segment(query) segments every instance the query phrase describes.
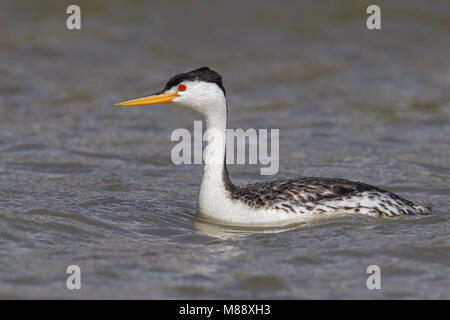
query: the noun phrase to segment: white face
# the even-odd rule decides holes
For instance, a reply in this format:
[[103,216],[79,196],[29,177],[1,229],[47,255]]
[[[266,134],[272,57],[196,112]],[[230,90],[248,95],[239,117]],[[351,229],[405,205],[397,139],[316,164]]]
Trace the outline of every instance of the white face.
[[[226,100],[223,92],[216,83],[200,81],[184,81],[179,84],[166,91],[166,93],[174,93],[178,91],[178,96],[171,101],[173,103],[191,108],[203,114],[208,114],[212,112],[217,112],[226,110]],[[185,85],[185,90],[183,91],[179,90],[180,85]]]

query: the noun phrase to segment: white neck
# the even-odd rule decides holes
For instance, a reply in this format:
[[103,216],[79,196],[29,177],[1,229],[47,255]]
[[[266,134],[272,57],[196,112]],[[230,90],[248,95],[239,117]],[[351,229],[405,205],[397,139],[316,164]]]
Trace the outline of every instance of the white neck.
[[226,108],[223,110],[218,110],[216,112],[205,115],[206,129],[205,136],[205,140],[207,140],[207,145],[203,153],[204,165],[204,172],[202,184],[204,183],[213,184],[219,187],[223,185],[222,177],[224,165],[225,149],[226,141],[225,137],[226,127]]
[[226,105],[213,108],[213,112],[204,113],[206,125],[205,140],[208,140],[207,145],[203,153],[204,166],[199,198],[200,211],[207,212],[217,211],[217,205],[227,200],[227,193],[223,177],[224,171],[225,151],[226,141],[225,137],[227,117]]

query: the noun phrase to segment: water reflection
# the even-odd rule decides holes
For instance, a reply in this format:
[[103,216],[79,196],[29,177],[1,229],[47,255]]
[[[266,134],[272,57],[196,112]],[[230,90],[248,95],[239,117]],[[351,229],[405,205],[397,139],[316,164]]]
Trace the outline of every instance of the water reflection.
[[279,227],[268,227],[234,226],[221,223],[220,221],[214,220],[198,212],[194,219],[194,229],[197,234],[223,239],[235,239],[256,234],[273,234],[285,232],[315,225],[324,219],[329,218],[324,215],[320,217],[305,217],[304,221]]

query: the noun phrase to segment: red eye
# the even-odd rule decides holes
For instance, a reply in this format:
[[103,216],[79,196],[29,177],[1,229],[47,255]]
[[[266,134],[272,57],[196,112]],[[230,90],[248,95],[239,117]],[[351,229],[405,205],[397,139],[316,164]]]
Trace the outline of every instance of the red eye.
[[184,84],[180,84],[179,86],[178,84],[178,91],[185,91],[186,90],[186,86]]

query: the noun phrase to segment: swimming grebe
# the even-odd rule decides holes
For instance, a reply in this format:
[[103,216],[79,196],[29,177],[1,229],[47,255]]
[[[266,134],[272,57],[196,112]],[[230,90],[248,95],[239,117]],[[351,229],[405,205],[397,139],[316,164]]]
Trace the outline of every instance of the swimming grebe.
[[309,177],[256,183],[243,186],[234,185],[230,179],[225,161],[225,133],[227,122],[227,110],[226,93],[220,75],[206,66],[192,71],[175,75],[167,83],[163,90],[153,95],[123,102],[116,105],[125,106],[137,106],[164,103],[173,103],[193,109],[202,114],[206,122],[208,143],[203,153],[204,168],[199,197],[199,209],[202,214],[231,225],[254,226],[283,226],[301,221],[306,217],[328,214],[362,214],[374,216],[391,216],[425,214],[431,214],[429,209],[415,204],[392,193],[364,183],[332,178]]

